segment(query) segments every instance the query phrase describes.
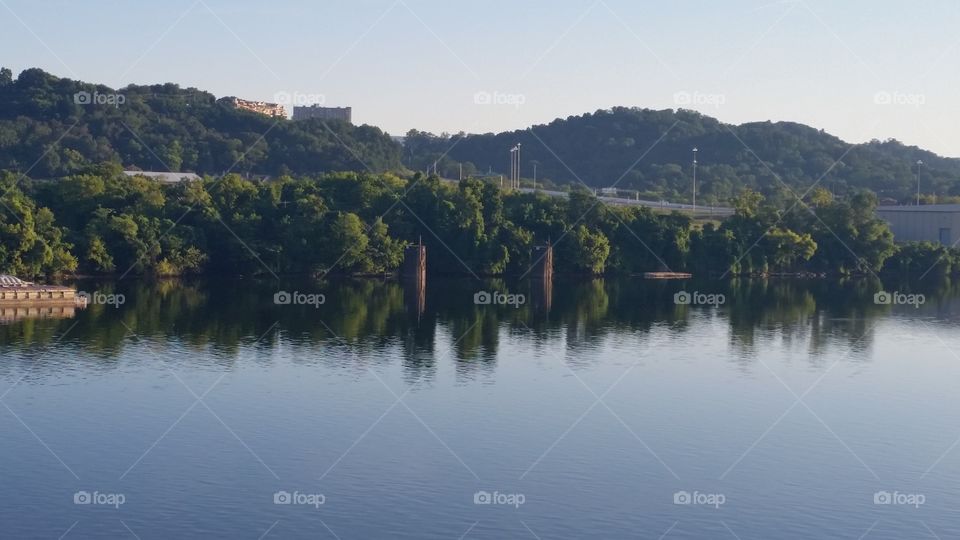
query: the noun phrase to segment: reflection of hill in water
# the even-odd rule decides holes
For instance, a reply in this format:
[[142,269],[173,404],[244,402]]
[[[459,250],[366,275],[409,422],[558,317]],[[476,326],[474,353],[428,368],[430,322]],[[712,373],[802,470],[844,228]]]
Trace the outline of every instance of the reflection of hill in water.
[[[919,309],[874,305],[872,296],[881,286],[865,280],[734,280],[727,282],[647,281],[640,279],[557,280],[546,290],[542,282],[429,278],[423,296],[395,281],[359,280],[283,283],[282,290],[325,294],[326,302],[319,306],[274,304],[275,283],[241,280],[82,283],[85,290],[125,294],[126,304],[120,307],[96,305],[76,313],[62,313],[74,320],[34,319],[0,326],[0,349],[21,357],[65,338],[57,347],[69,347],[96,357],[113,358],[140,341],[151,343],[154,350],[183,349],[189,361],[203,361],[207,350],[222,360],[280,345],[304,352],[296,355],[297,362],[356,363],[383,361],[385,350],[402,350],[403,364],[411,381],[431,376],[438,362],[454,361],[464,373],[487,369],[495,361],[500,339],[520,337],[539,349],[561,342],[568,350],[597,347],[611,336],[629,336],[642,341],[655,331],[677,337],[694,338],[704,331],[724,332],[734,355],[748,362],[773,340],[802,345],[814,358],[833,346],[865,350],[871,343],[870,329],[884,316],[939,317],[944,325],[960,319],[960,290],[950,283],[927,284],[927,303]],[[675,305],[674,294],[682,289],[724,295],[726,302],[720,307]],[[519,306],[474,304],[473,294],[481,290],[523,294],[527,302]]]

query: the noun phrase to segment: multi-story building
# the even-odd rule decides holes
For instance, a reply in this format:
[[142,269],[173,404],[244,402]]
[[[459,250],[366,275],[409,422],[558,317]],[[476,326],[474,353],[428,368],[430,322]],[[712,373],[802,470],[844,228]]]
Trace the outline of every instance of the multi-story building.
[[242,109],[273,117],[286,117],[287,113],[284,106],[278,104],[259,101],[251,101],[245,100],[235,97],[222,98],[229,104],[238,109]]
[[352,107],[326,107],[315,104],[310,106],[294,106],[293,115],[293,120],[303,120],[317,118],[324,120],[338,120],[352,123]]

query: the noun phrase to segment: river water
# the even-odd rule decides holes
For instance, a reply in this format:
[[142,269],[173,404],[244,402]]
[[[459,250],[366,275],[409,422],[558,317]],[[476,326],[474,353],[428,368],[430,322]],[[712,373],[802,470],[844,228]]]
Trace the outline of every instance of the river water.
[[96,295],[98,303],[58,318],[9,317],[0,328],[0,536],[7,538],[162,538],[523,539],[638,538],[664,539],[949,538],[960,535],[960,289],[946,282],[919,291],[887,283],[901,292],[890,305],[874,299],[882,284],[863,281],[650,282],[639,279],[539,282],[428,279],[425,289],[395,281],[262,282],[247,280],[80,282],[76,286]]

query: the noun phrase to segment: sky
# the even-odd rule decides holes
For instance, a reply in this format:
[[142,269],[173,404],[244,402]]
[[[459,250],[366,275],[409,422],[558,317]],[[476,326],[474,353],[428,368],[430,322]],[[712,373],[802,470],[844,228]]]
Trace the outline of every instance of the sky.
[[659,0],[349,0],[335,1],[165,0],[161,3],[130,0],[0,0],[0,64],[15,71],[37,66],[56,75],[115,87],[168,82],[247,99],[353,107],[353,122],[375,125],[396,136],[413,129],[435,132],[493,132],[517,129],[615,106],[694,109],[729,123],[773,120],[802,122],[853,142],[893,138],[949,156],[960,157],[960,32],[960,1],[827,0]]

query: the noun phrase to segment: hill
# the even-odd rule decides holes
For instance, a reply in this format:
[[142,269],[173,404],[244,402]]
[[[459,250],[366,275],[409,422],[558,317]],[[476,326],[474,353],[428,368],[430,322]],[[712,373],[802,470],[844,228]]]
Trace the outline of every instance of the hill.
[[704,204],[726,204],[746,186],[765,195],[772,202],[794,201],[782,184],[800,195],[816,182],[842,198],[864,187],[875,192],[882,202],[912,202],[916,196],[916,161],[922,159],[921,188],[927,202],[960,202],[960,161],[891,140],[852,145],[823,131],[791,122],[760,122],[730,125],[690,110],[656,110],[620,107],[557,120],[525,130],[485,134],[438,135],[412,130],[401,144],[376,127],[315,120],[295,122],[237,109],[205,91],[168,84],[112,88],[57,77],[38,69],[26,69],[15,80],[9,69],[0,69],[0,170],[28,171],[33,178],[65,177],[107,161],[144,170],[173,170],[218,175],[226,171],[258,175],[315,175],[338,171],[373,171],[424,170],[437,162],[440,175],[456,179],[461,163],[467,176],[488,171],[506,174],[509,169],[509,148],[522,143],[522,177],[530,179],[536,162],[538,182],[557,185],[586,184],[595,188],[612,186],[639,191],[643,197],[681,202],[690,200],[692,148],[698,147],[698,200]]
[[23,71],[15,80],[8,68],[0,72],[0,169],[26,171],[38,178],[59,177],[77,172],[95,163],[108,161],[145,170],[189,171],[204,174],[218,174],[228,170],[251,174],[317,173],[329,171],[362,171],[367,166],[378,171],[400,168],[400,146],[378,128],[315,120],[299,122],[274,118],[234,108],[209,93],[172,84],[110,88],[57,77],[36,68]]
[[792,122],[761,122],[730,125],[690,110],[658,110],[618,107],[538,125],[526,130],[490,134],[439,136],[414,130],[407,134],[405,156],[415,156],[406,164],[416,170],[424,170],[437,159],[440,174],[455,177],[462,162],[468,172],[509,171],[509,149],[519,142],[522,146],[522,177],[531,178],[535,161],[538,179],[560,184],[583,182],[592,187],[616,186],[640,191],[648,196],[677,201],[689,200],[691,193],[692,148],[698,147],[698,199],[706,203],[726,202],[746,186],[772,197],[784,196],[780,180],[800,195],[815,182],[842,196],[862,187],[875,191],[880,198],[908,202],[916,196],[916,160],[922,160],[922,192],[928,194],[960,196],[960,161],[891,140],[852,145],[823,131]]

